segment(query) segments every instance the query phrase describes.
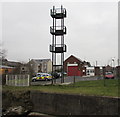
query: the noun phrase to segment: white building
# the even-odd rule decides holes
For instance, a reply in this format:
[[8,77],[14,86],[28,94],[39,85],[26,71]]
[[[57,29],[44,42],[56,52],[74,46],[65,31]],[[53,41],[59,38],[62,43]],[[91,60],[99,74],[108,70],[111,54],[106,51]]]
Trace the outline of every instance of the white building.
[[95,68],[93,67],[86,67],[86,76],[95,76]]
[[35,74],[39,72],[44,73],[48,73],[52,71],[52,63],[51,59],[31,59],[30,64],[30,65],[32,69]]

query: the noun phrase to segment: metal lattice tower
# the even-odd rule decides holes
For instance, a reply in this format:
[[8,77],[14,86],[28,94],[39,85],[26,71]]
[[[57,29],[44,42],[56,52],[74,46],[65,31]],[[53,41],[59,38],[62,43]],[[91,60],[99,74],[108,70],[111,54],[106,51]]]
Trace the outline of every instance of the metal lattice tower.
[[[53,26],[50,27],[50,32],[52,35],[52,44],[50,46],[50,52],[52,52],[52,73],[55,73],[56,71],[56,67],[59,67],[57,66],[61,67],[61,83],[65,82],[64,81],[64,52],[66,52],[66,45],[64,43],[64,36],[66,33],[66,27],[64,25],[64,18],[66,18],[66,9],[61,6],[61,8],[55,8],[55,6],[52,7],[54,8],[50,10],[50,14],[53,19]],[[57,59],[57,54],[60,54],[60,57],[61,63],[58,65],[56,61]],[[57,81],[55,80],[54,80],[55,83]],[[59,39],[59,44],[58,42]],[[52,82],[53,83],[53,79]]]

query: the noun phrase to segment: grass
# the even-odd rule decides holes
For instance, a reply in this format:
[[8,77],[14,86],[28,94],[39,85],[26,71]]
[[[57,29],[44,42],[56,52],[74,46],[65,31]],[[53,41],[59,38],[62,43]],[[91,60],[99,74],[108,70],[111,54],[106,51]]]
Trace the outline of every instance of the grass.
[[23,87],[7,86],[3,86],[2,90],[20,91],[33,90],[37,90],[42,92],[57,93],[75,94],[83,95],[87,95],[102,96],[119,97],[119,92],[118,88],[120,84],[118,79],[113,79],[109,80],[104,80],[88,81],[83,81],[77,82],[74,84],[66,85],[68,86],[62,85],[64,86],[59,85],[55,85],[41,86],[35,86]]
[[28,81],[28,79],[19,79],[15,80],[17,79],[15,79],[9,80],[9,83],[12,84],[13,83],[14,84],[16,82],[20,84],[27,83]]

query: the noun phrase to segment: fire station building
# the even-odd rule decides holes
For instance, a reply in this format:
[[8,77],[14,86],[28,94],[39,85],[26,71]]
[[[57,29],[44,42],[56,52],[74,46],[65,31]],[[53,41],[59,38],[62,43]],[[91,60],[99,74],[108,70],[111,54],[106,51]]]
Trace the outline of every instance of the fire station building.
[[85,61],[83,61],[80,59],[72,55],[71,56],[67,58],[64,62],[64,70],[67,74],[69,76],[81,76],[86,75],[86,66],[90,66],[90,63]]

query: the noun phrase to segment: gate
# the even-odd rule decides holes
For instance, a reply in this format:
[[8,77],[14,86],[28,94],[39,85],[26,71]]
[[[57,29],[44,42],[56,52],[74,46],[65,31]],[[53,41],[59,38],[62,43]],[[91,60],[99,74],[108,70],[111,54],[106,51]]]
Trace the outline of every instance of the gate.
[[6,75],[6,85],[11,86],[29,86],[30,82],[30,76],[28,75]]

